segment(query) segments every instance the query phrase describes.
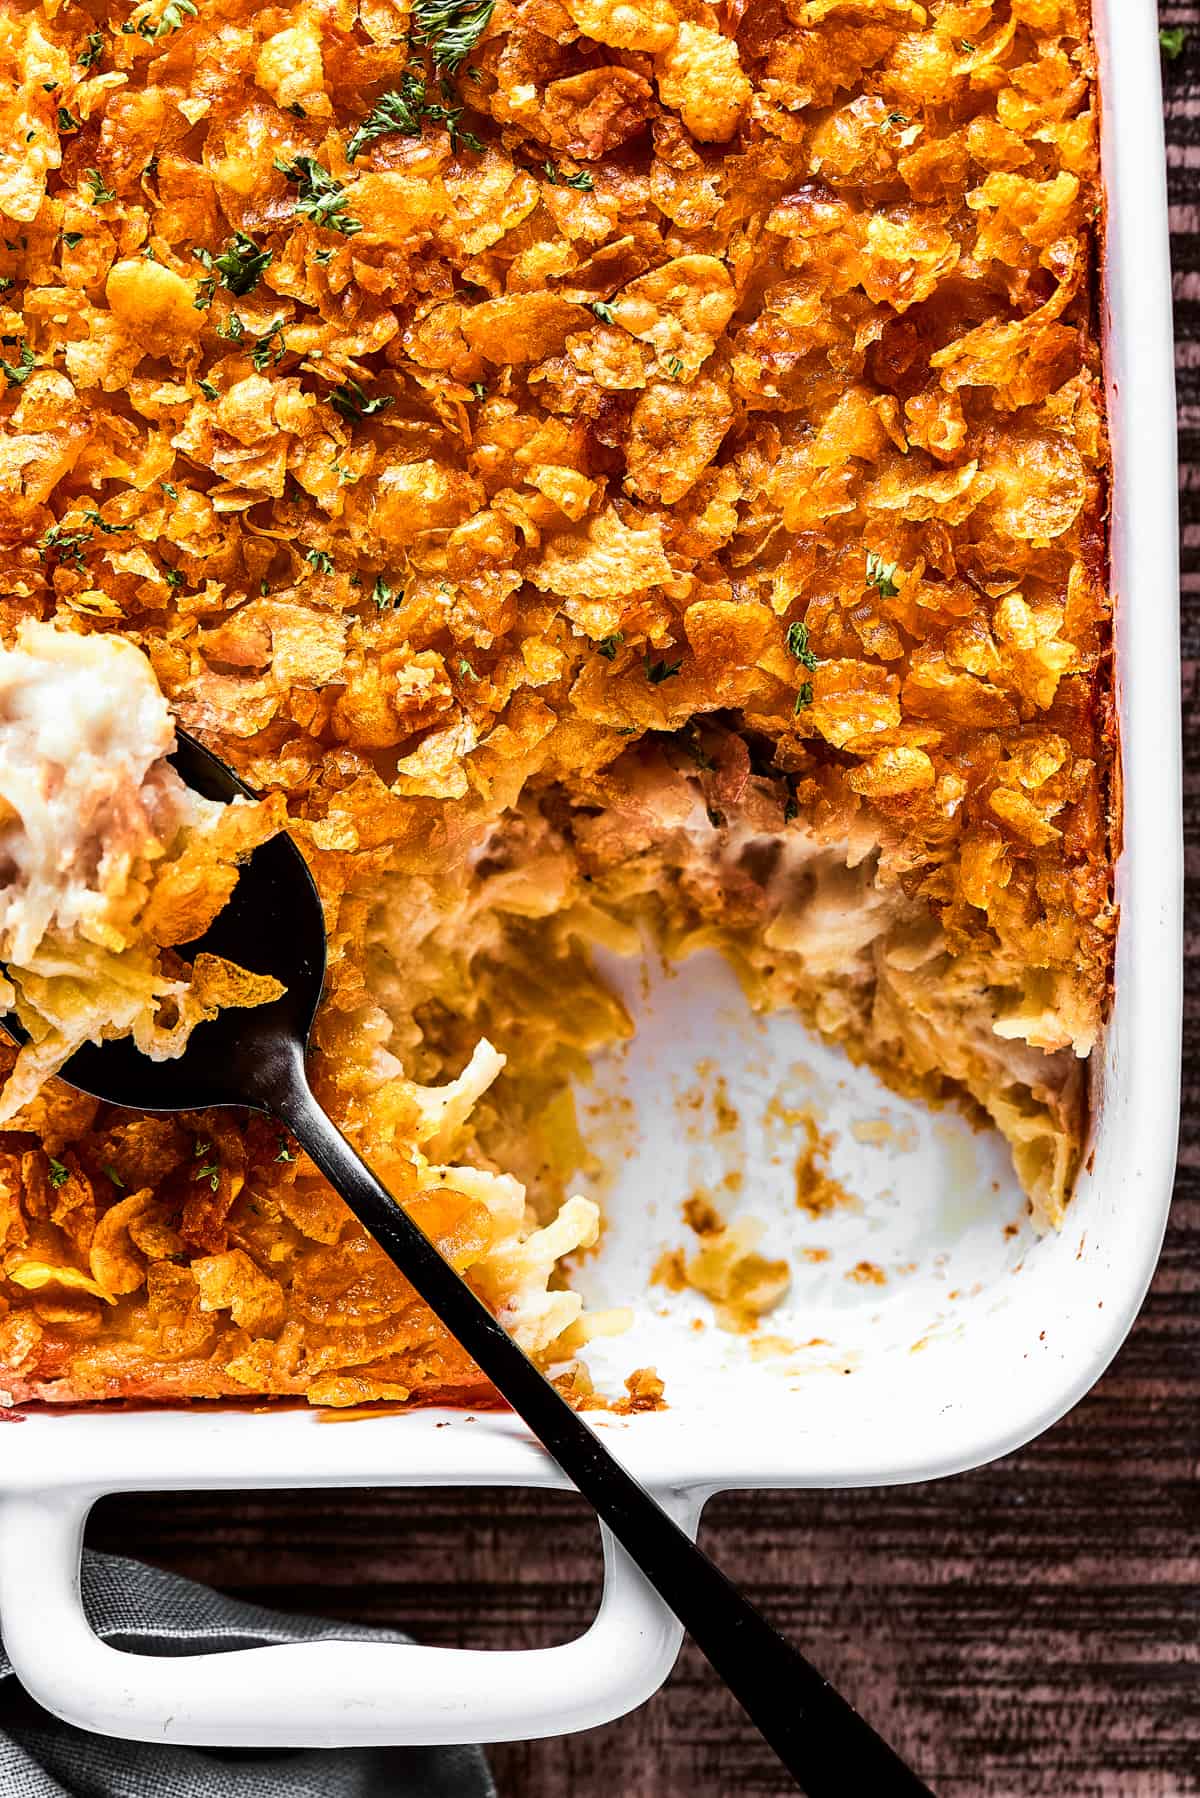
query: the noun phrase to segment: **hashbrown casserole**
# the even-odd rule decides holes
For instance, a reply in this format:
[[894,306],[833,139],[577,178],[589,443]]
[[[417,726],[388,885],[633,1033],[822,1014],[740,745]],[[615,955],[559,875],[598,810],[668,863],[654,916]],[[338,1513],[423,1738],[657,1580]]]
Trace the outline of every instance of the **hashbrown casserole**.
[[[142,647],[174,714],[261,792],[282,795],[325,902],[331,957],[312,1070],[322,1100],[383,1177],[543,1365],[568,1363],[592,1326],[555,1268],[597,1232],[595,1205],[564,1193],[581,1157],[569,1077],[631,1026],[591,963],[590,946],[721,947],[758,1005],[788,1005],[902,1091],[969,1104],[1003,1131],[1038,1217],[1059,1221],[1084,1142],[1085,1072],[1107,999],[1113,931],[1106,428],[1094,308],[1100,200],[1094,54],[1086,0],[346,0],[261,8],[242,0],[144,0],[138,5],[0,3],[0,485],[3,636],[32,618]],[[487,1398],[479,1374],[305,1159],[262,1120],[121,1114],[52,1083],[0,1137],[0,1383],[8,1401],[293,1395],[318,1403]]]

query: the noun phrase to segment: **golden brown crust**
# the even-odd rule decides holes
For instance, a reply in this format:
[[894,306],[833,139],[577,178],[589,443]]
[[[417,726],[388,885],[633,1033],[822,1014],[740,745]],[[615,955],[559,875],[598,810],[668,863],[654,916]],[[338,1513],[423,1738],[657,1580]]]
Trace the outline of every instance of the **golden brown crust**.
[[[870,842],[879,888],[933,917],[952,963],[979,976],[1032,1052],[1087,1050],[1100,1021],[1111,952],[1104,420],[1090,282],[1098,184],[1092,49],[1085,0],[754,0],[750,3],[501,0],[457,87],[458,146],[436,116],[417,135],[383,132],[349,160],[351,132],[408,66],[407,9],[389,0],[284,9],[206,0],[198,18],[162,7],[49,13],[10,1],[0,9],[0,70],[8,124],[34,119],[25,161],[1,181],[0,331],[30,344],[37,367],[3,397],[2,617],[66,612],[144,644],[177,714],[260,788],[283,792],[328,906],[331,988],[319,1036],[325,1096],[403,1195],[413,1183],[405,1120],[378,1068],[385,1037],[418,1079],[461,1065],[473,1027],[496,1027],[510,958],[544,918],[582,903],[577,824],[627,789],[630,740],[720,710],[721,728],[767,758],[763,794],[821,842]],[[16,1398],[319,1390],[322,1379],[475,1394],[474,1372],[307,1168],[277,1159],[278,1140],[213,1118],[147,1128],[103,1113],[51,1134],[5,1138],[8,1248],[33,1235],[79,1266],[120,1194],[103,1174],[116,1134],[136,1145],[153,1225],[128,1256],[145,1281],[113,1300],[0,1286],[1,1382]],[[242,1308],[203,1310],[194,1261],[237,1252],[281,1288]],[[385,886],[415,923],[380,996],[372,911]],[[220,273],[238,231],[270,262],[242,295]],[[520,801],[506,828],[543,860],[540,889],[491,830]],[[584,1048],[622,1026],[595,996],[574,1040]],[[194,1140],[220,1141],[218,1189],[194,1181]],[[465,1200],[440,1221],[448,1236],[485,1225]],[[72,1170],[58,1194],[45,1186],[47,1152]],[[499,1100],[488,1149],[507,1139]],[[438,929],[471,907],[454,943]]]

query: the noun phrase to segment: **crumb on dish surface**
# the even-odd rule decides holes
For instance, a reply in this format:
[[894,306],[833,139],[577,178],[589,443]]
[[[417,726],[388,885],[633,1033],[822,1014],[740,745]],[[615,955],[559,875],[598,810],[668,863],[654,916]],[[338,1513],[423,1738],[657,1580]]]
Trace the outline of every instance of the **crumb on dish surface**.
[[[322,1100],[397,1194],[547,1367],[571,1362],[592,1327],[558,1270],[596,1235],[595,1207],[566,1189],[583,1156],[569,1079],[632,1026],[592,964],[591,947],[722,948],[758,1006],[787,1006],[905,1093],[968,1101],[1003,1131],[1040,1219],[1060,1220],[1081,1149],[1085,1066],[1107,1003],[1112,937],[1105,420],[1093,311],[1099,187],[1093,49],[1085,0],[768,0],[721,10],[694,0],[508,0],[459,10],[450,36],[421,1],[263,7],[241,0],[56,9],[0,3],[0,90],[10,147],[0,168],[0,635],[38,619],[145,652],[172,712],[261,792],[281,796],[326,904],[331,962],[312,1069]],[[303,1157],[262,1120],[122,1114],[49,1085],[0,1139],[0,1387],[10,1400],[291,1394],[329,1405],[488,1397],[475,1369]],[[12,1277],[32,1248],[50,1273],[35,1289]]]

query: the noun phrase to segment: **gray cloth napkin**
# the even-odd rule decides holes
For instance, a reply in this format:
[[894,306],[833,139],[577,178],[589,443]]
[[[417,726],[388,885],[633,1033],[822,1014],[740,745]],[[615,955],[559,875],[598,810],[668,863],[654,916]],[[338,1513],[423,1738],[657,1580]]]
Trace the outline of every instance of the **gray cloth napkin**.
[[[49,1715],[22,1693],[0,1643],[0,1798],[498,1798],[479,1748],[369,1748],[346,1750],[223,1751],[125,1742],[81,1731]],[[119,1557],[87,1553],[82,1566],[86,1614],[99,1635],[117,1647],[158,1656],[330,1639],[407,1641],[400,1633],[283,1614],[230,1600],[200,1585]]]

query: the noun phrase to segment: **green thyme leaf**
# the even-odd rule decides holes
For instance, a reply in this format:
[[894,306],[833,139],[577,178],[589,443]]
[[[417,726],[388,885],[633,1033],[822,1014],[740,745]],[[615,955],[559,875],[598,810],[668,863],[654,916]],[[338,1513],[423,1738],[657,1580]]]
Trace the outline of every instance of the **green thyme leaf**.
[[330,403],[339,414],[351,422],[378,415],[394,404],[394,397],[389,395],[368,397],[361,385],[352,379],[347,379],[343,385],[331,391],[329,398]]
[[104,53],[105,42],[103,34],[97,31],[89,34],[86,40],[85,48],[76,59],[78,64],[85,68],[93,68]]
[[866,584],[875,586],[881,598],[890,598],[898,596],[900,590],[894,579],[897,569],[897,563],[886,564],[876,552],[870,550],[866,551]]
[[413,42],[429,49],[436,68],[453,74],[468,56],[489,24],[495,0],[414,0],[411,18]]
[[195,0],[170,0],[156,20],[145,15],[135,23],[128,21],[121,28],[124,35],[138,35],[149,41],[156,41],[181,29],[187,19],[197,17],[199,10]]
[[39,558],[44,561],[52,557],[61,565],[74,567],[81,570],[85,567],[83,550],[92,543],[92,533],[88,530],[65,530],[60,524],[48,528],[38,545]]
[[85,520],[106,535],[113,535],[129,533],[133,530],[132,524],[122,523],[114,524],[108,523],[96,509],[85,509],[84,514]]
[[113,1185],[120,1189],[124,1189],[126,1184],[114,1166],[110,1163],[102,1163],[102,1170],[106,1175]]
[[558,169],[551,162],[547,161],[542,164],[543,171],[551,185],[561,185],[581,191],[594,191],[594,181],[591,174],[582,170],[568,174]]
[[83,233],[77,232],[63,232],[63,241],[67,248],[74,249],[83,241]]
[[379,611],[389,608],[398,596],[399,590],[389,586],[382,576],[377,576],[371,596]]
[[288,1146],[287,1141],[284,1137],[280,1136],[278,1140],[279,1147],[278,1152],[275,1158],[276,1162],[294,1162],[295,1156]]
[[211,401],[215,401],[219,396],[218,390],[215,385],[206,379],[200,379],[197,384],[199,389],[203,396]]
[[1177,60],[1182,54],[1187,42],[1188,34],[1186,27],[1179,26],[1160,29],[1159,34],[1159,41],[1162,52],[1171,61]]
[[324,575],[332,575],[335,571],[333,558],[329,552],[317,549],[310,549],[304,553],[304,560],[315,570]]
[[788,626],[786,638],[787,647],[790,653],[794,657],[806,668],[811,671],[817,667],[817,659],[810,646],[808,625],[803,621],[796,621]]
[[597,318],[603,322],[611,325],[616,323],[615,317],[612,307],[608,302],[589,302],[589,308]]
[[35,357],[24,338],[20,342],[20,358],[15,366],[5,359],[0,358],[0,369],[10,387],[23,385],[36,365]]
[[269,365],[276,366],[288,352],[283,333],[285,320],[281,317],[276,319],[264,334],[259,337],[249,357],[255,369],[262,373]]
[[298,155],[289,163],[280,158],[275,158],[274,167],[299,187],[295,214],[309,219],[318,226],[350,236],[362,230],[362,223],[347,212],[349,200],[342,183],[311,156]]
[[381,136],[396,133],[407,136],[420,136],[421,121],[426,101],[425,81],[420,73],[410,70],[402,76],[399,88],[383,94],[355,130],[346,147],[347,160],[353,162],[358,155]]
[[209,264],[219,275],[222,287],[237,297],[244,297],[252,291],[273,258],[273,251],[259,249],[252,238],[240,231],[236,231],[224,252]]
[[82,120],[71,113],[68,107],[60,105],[57,110],[57,123],[60,133],[69,133],[79,130],[82,125]]
[[794,712],[797,713],[812,705],[814,696],[813,688],[811,682],[806,682],[800,685],[795,701]]
[[597,641],[596,647],[599,654],[606,659],[611,660],[615,659],[618,649],[624,640],[623,632],[618,630]]
[[218,337],[231,341],[240,341],[245,334],[245,325],[238,313],[230,313],[227,319],[218,324],[216,328]]
[[647,680],[652,684],[659,684],[678,675],[682,667],[682,658],[672,663],[668,663],[665,659],[652,663],[648,652],[645,658],[645,672]]
[[114,189],[108,187],[104,178],[96,168],[87,168],[85,172],[85,179],[91,187],[91,204],[97,207],[109,203],[117,197]]
[[62,1161],[49,1157],[49,1178],[51,1186],[56,1190],[62,1186],[70,1177],[68,1168]]

